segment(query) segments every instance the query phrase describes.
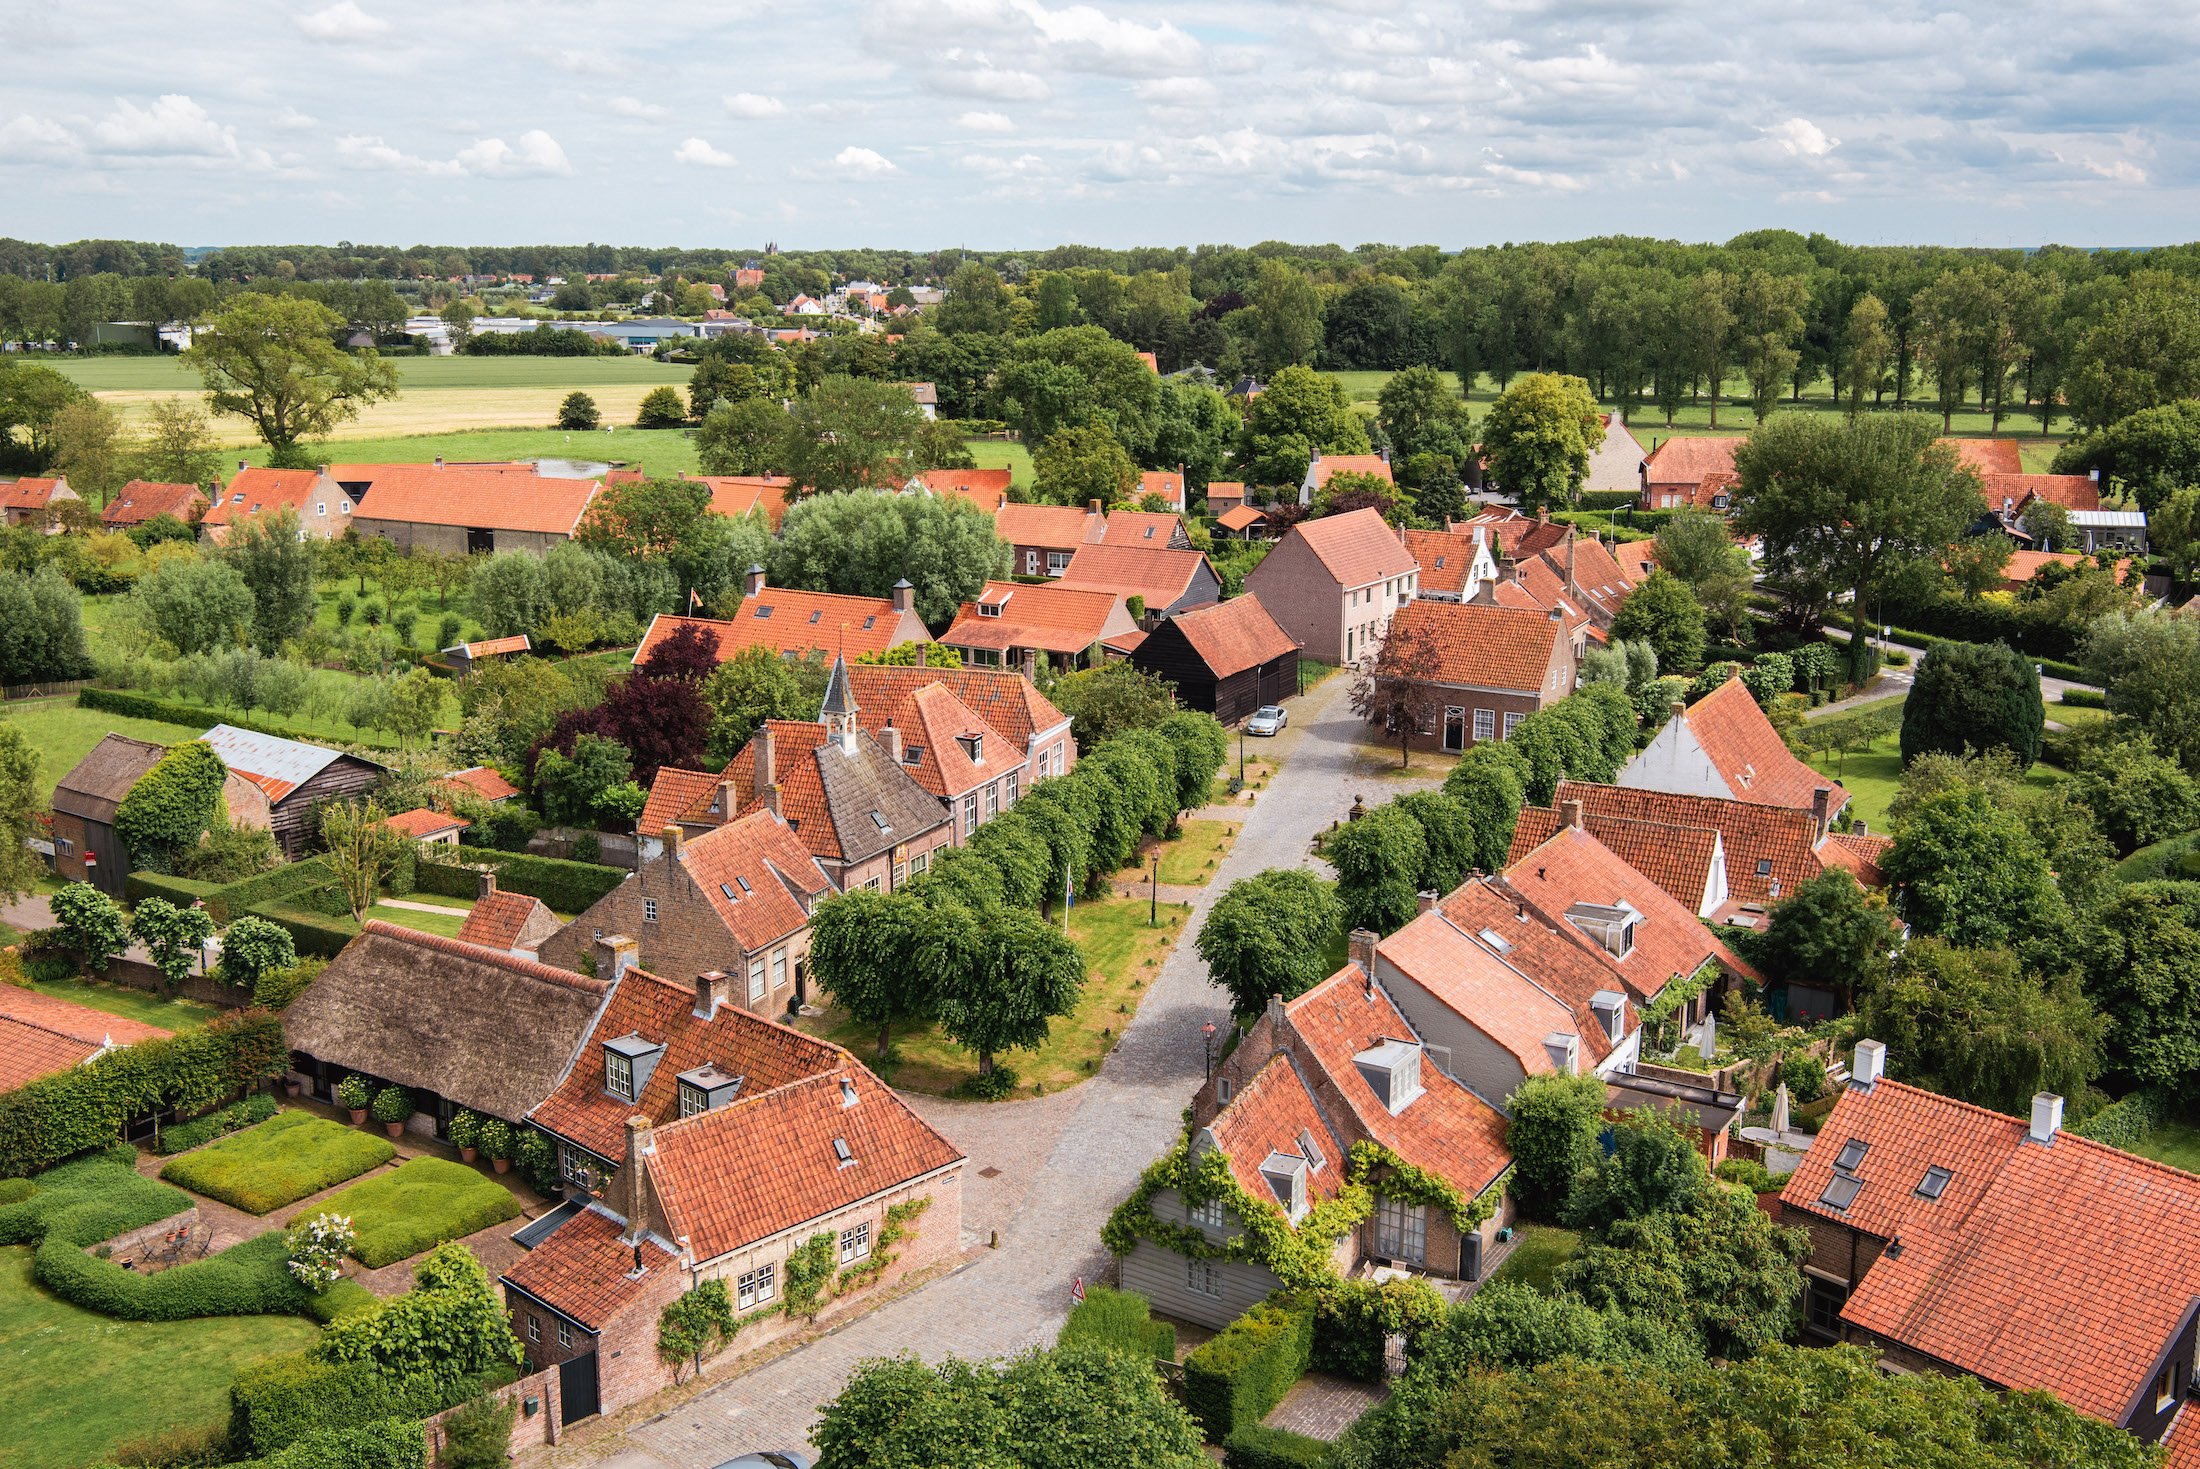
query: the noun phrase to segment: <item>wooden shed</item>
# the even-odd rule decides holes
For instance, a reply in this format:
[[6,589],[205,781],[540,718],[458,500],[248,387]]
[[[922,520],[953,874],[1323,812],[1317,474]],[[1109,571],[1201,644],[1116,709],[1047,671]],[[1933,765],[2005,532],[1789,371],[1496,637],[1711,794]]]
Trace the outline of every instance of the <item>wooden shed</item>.
[[1129,655],[1134,665],[1172,681],[1184,706],[1212,714],[1224,724],[1234,724],[1264,705],[1277,704],[1298,692],[1299,647],[1253,595],[1183,611],[1155,626]]
[[308,840],[310,808],[326,801],[361,796],[372,790],[387,773],[386,767],[339,750],[239,729],[225,724],[215,726],[202,736],[233,774],[241,776],[265,793],[269,806],[269,827],[286,860],[298,860]]

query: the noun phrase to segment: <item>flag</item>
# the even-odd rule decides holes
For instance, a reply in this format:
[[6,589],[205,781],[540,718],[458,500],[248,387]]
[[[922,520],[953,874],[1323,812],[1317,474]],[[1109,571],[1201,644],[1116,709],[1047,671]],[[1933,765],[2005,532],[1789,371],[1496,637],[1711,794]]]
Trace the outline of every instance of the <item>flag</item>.
[[1075,1278],[1072,1293],[1073,1302],[1083,1303],[1087,1297],[1081,1276]]
[[691,587],[690,596],[690,603],[691,611],[699,611],[702,606],[698,591]]

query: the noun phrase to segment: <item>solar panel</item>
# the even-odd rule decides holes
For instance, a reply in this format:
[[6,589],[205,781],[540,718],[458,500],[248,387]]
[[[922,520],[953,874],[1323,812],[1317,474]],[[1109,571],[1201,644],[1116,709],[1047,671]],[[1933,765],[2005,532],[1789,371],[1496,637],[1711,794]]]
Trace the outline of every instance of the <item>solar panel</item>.
[[1843,1147],[1835,1160],[1834,1167],[1844,1172],[1852,1172],[1861,1162],[1869,1151],[1869,1145],[1863,1141],[1851,1138]]
[[1826,1188],[1819,1198],[1819,1202],[1837,1210],[1847,1210],[1858,1195],[1863,1185],[1861,1181],[1847,1175],[1837,1173],[1829,1181]]

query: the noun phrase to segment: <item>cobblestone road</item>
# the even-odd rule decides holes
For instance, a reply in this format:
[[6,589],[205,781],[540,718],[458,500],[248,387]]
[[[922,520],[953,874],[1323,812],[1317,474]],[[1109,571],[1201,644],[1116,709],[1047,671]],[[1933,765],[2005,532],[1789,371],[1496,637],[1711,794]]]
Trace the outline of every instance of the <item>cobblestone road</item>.
[[[1182,1109],[1204,1075],[1202,1024],[1227,1020],[1224,1000],[1186,941],[1171,954],[1120,1044],[1094,1079],[1061,1096],[985,1106],[912,1097],[913,1104],[970,1156],[966,1177],[989,1165],[1004,1170],[995,1181],[968,1177],[965,1240],[981,1246],[998,1227],[1000,1248],[980,1251],[968,1266],[855,1321],[811,1345],[707,1390],[660,1417],[557,1456],[561,1463],[594,1463],[602,1469],[704,1469],[756,1448],[805,1447],[817,1404],[835,1395],[856,1361],[910,1349],[926,1359],[999,1356],[1051,1342],[1066,1316],[1073,1279],[1097,1280],[1111,1264],[1099,1241],[1100,1227],[1144,1167],[1173,1141]],[[1231,882],[1275,865],[1328,869],[1309,855],[1311,839],[1348,810],[1363,724],[1348,710],[1345,677],[1334,676],[1293,707],[1293,727],[1266,748],[1283,757],[1283,767],[1246,816],[1246,825],[1212,883],[1194,893],[1186,934],[1194,933],[1216,895]],[[1373,801],[1399,794],[1402,784],[1366,792]]]

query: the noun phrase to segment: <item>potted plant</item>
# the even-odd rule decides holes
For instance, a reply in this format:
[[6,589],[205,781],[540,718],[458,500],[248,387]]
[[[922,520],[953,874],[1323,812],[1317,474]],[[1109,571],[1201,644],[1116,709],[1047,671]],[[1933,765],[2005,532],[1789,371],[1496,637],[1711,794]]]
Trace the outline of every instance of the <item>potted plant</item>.
[[339,1104],[349,1110],[351,1123],[358,1126],[365,1121],[372,1097],[371,1089],[366,1079],[356,1073],[343,1078],[334,1091]]
[[495,1171],[500,1174],[508,1171],[513,1150],[511,1130],[502,1120],[484,1117],[479,1123],[476,1135],[476,1147],[491,1159]]
[[389,1084],[375,1094],[372,1103],[372,1113],[376,1120],[384,1124],[390,1137],[394,1139],[401,1136],[406,1122],[414,1111],[412,1101],[403,1087]]
[[460,1109],[452,1118],[449,1128],[450,1142],[460,1150],[463,1162],[471,1163],[476,1160],[478,1149],[478,1140],[482,1119],[468,1109]]

